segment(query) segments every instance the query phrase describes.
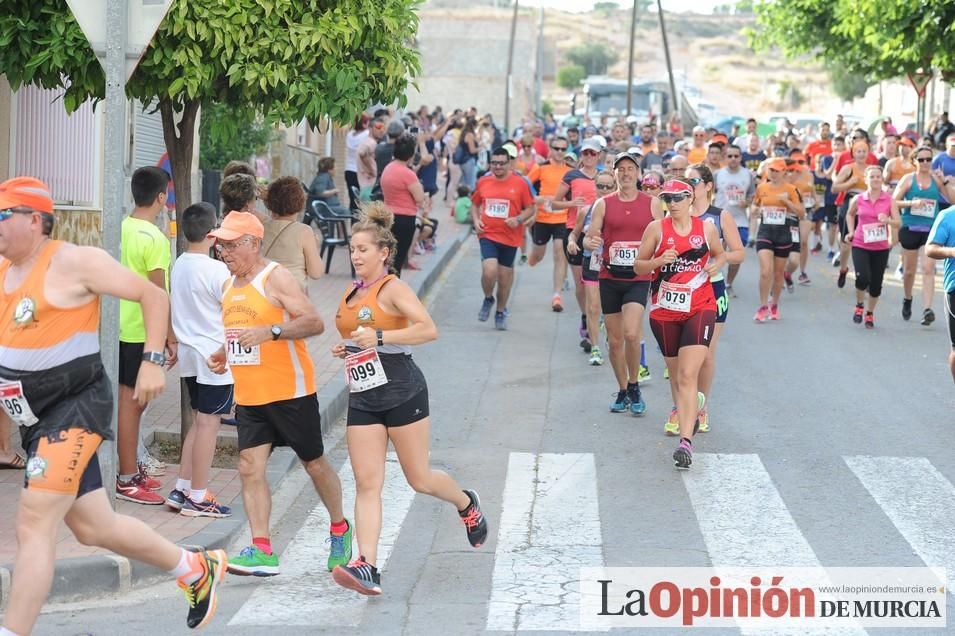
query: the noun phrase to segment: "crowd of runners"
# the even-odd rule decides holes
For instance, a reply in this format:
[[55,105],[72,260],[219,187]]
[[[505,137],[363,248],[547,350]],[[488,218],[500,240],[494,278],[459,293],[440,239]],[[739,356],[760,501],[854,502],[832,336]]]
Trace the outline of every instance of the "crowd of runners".
[[[101,250],[54,240],[53,192],[38,178],[19,177],[0,184],[0,399],[5,424],[17,424],[27,457],[18,514],[16,571],[0,635],[29,634],[52,584],[57,527],[64,521],[78,540],[160,567],[176,577],[189,602],[188,627],[205,626],[215,611],[218,585],[225,573],[272,577],[281,571],[270,538],[271,502],[265,467],[273,446],[289,446],[296,453],[330,516],[328,570],[339,585],[371,596],[383,592],[377,563],[386,449],[393,445],[410,487],[454,505],[472,547],[483,545],[489,529],[477,494],[429,465],[429,399],[426,379],[412,358],[413,347],[437,339],[437,326],[412,289],[399,276],[402,262],[432,242],[438,219],[428,219],[441,176],[457,222],[472,224],[479,240],[483,299],[476,317],[506,331],[515,266],[554,268],[540,311],[574,312],[572,334],[594,367],[609,359],[617,386],[608,410],[642,417],[648,409],[640,386],[651,379],[643,317],[665,361],[673,405],[662,433],[678,438],[672,461],[679,470],[691,467],[694,435],[712,430],[707,405],[715,374],[715,355],[741,266],[759,267],[755,322],[779,321],[782,298],[811,283],[806,265],[824,252],[835,268],[832,284],[842,288],[852,265],[857,300],[847,318],[872,330],[885,274],[900,266],[904,292],[901,319],[912,318],[914,280],[921,276],[921,325],[934,322],[935,259],[945,259],[944,305],[952,346],[949,362],[955,376],[955,207],[955,133],[945,136],[945,148],[886,129],[875,139],[865,129],[823,123],[818,131],[798,131],[784,121],[776,134],[761,138],[752,119],[735,135],[697,126],[686,139],[625,117],[601,127],[528,120],[509,136],[463,112],[444,115],[423,108],[415,117],[362,116],[345,168],[362,176],[344,208],[331,180],[319,179],[310,188],[287,176],[260,188],[248,165],[233,163],[221,185],[222,211],[207,203],[192,204],[178,220],[188,249],[171,263],[171,245],[154,221],[165,204],[169,176],[159,168],[139,168],[131,178],[134,211],[123,222],[122,265]],[[95,450],[115,435],[110,426],[113,397],[99,351],[99,298],[107,294],[121,298],[117,496],[136,503],[165,505],[188,517],[225,517],[231,513],[207,488],[220,420],[235,415],[243,502],[251,530],[250,545],[230,558],[221,550],[190,552],[172,544],[140,521],[114,512],[105,494]],[[298,221],[315,199],[352,215],[350,255],[355,280],[344,287],[334,320],[341,341],[329,353],[344,363],[349,393],[346,440],[356,484],[353,524],[347,517],[338,475],[325,458],[313,361],[305,342],[326,327],[307,294],[307,280],[322,275],[312,229]],[[142,408],[164,388],[164,370],[176,363],[186,382],[194,419],[182,444],[182,461],[175,485],[164,498],[137,449]],[[902,244],[897,264],[890,257],[896,242]]]

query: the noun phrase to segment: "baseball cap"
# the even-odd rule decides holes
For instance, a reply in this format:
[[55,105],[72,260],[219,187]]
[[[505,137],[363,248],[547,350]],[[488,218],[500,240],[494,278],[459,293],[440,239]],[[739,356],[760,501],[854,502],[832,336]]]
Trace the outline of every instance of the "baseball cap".
[[569,160],[573,162],[577,162],[578,158],[577,154],[572,151],[569,151],[564,154],[564,159],[565,161]]
[[396,119],[391,121],[388,125],[387,130],[387,135],[390,137],[398,137],[402,135],[405,131],[405,126],[401,121]]
[[667,180],[658,195],[669,194],[693,194],[693,187],[683,181],[671,180]]
[[767,169],[783,171],[787,170],[787,165],[786,160],[780,157],[777,157],[770,160],[766,165]]
[[635,166],[639,167],[639,162],[638,164],[637,158],[628,152],[623,152],[625,153],[620,153],[615,156],[613,162],[613,167],[616,168],[619,163],[624,160],[630,160]]
[[728,138],[725,134],[721,133],[716,133],[710,140],[710,144],[728,144]]
[[632,146],[627,148],[626,153],[630,155],[643,158],[644,154],[642,149],[638,146]]
[[501,145],[501,149],[506,151],[510,159],[515,159],[518,155],[517,146],[512,142],[507,142]]
[[257,217],[252,213],[236,211],[231,211],[226,216],[219,227],[212,231],[206,236],[229,241],[238,239],[245,235],[250,235],[259,238],[263,238],[264,234],[264,227]]
[[704,133],[707,131],[706,130],[703,126],[697,125],[692,130],[693,133]]
[[38,179],[31,177],[16,177],[0,183],[0,209],[23,207],[39,212],[49,214],[53,214],[53,200],[48,186]]
[[598,139],[593,137],[583,140],[580,146],[580,151],[590,150],[599,153],[603,148]]
[[902,136],[899,140],[899,144],[913,148],[917,145],[915,143],[911,138],[907,136]]
[[605,150],[608,144],[607,139],[602,135],[598,134],[593,137],[601,146],[600,150]]

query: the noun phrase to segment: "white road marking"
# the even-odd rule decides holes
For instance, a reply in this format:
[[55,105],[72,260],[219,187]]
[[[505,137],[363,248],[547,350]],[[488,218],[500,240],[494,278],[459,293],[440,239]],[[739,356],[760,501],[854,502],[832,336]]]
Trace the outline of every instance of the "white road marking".
[[[367,599],[335,584],[326,568],[329,546],[325,542],[328,537],[329,515],[320,502],[312,511],[280,557],[281,575],[263,580],[261,587],[254,592],[230,621],[228,625],[337,626],[358,626]],[[395,454],[390,452],[387,457],[384,488],[382,494],[383,508],[382,529],[378,555],[378,567],[383,570],[416,494],[407,484]],[[339,473],[347,515],[351,519],[351,510],[346,509],[355,501],[355,484],[350,462],[345,461]],[[357,543],[353,547],[354,557],[358,556]]]
[[[955,552],[952,548],[952,540],[955,535],[955,486],[947,479],[926,458],[850,456],[843,459],[880,506],[898,530],[928,567],[946,567],[950,577],[955,571]],[[949,593],[955,593],[949,585]]]
[[528,630],[572,631],[579,629],[579,567],[603,567],[601,524],[599,516],[596,469],[593,454],[547,454],[511,453],[506,477],[486,629],[505,631]]

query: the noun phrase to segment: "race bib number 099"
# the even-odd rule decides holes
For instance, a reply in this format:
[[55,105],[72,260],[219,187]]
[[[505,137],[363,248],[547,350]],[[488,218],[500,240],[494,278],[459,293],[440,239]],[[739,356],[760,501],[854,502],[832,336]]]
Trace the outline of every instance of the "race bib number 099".
[[230,366],[252,366],[260,364],[260,349],[259,345],[255,345],[248,347],[243,346],[239,343],[238,338],[242,331],[241,329],[225,329],[227,361]]
[[388,380],[383,368],[380,358],[376,349],[370,349],[347,356],[345,360],[346,380],[352,393],[362,392],[386,384]]
[[12,382],[4,382],[0,383],[0,406],[10,418],[12,422],[19,426],[29,427],[35,424],[39,421],[32,411],[23,393],[22,383],[18,381]]

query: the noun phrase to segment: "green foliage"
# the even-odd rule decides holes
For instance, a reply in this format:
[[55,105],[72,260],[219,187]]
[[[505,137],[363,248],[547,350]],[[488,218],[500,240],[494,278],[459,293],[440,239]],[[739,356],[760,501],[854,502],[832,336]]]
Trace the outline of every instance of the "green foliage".
[[608,13],[616,11],[620,8],[618,2],[612,1],[599,1],[594,3],[593,10],[596,11]]
[[201,169],[220,170],[232,159],[244,160],[256,154],[262,153],[268,144],[277,138],[277,132],[252,111],[245,109],[239,109],[220,104],[212,104],[202,109],[200,121],[200,153],[199,164]]
[[588,42],[569,49],[564,55],[565,59],[572,64],[584,68],[585,76],[605,74],[609,66],[617,61],[618,57],[616,51],[606,45],[599,42]]
[[545,116],[554,113],[554,107],[552,103],[548,100],[541,100],[541,112],[540,114]]
[[758,28],[749,31],[751,43],[762,51],[776,45],[789,58],[808,54],[828,63],[841,65],[847,73],[860,74],[875,81],[897,77],[921,68],[937,68],[950,77],[955,71],[955,2],[912,0],[886,0],[879,2],[864,0],[759,0],[755,7]]
[[556,78],[558,86],[568,89],[577,88],[580,84],[587,74],[583,66],[575,64],[571,64],[558,69]]
[[784,109],[798,109],[805,99],[792,80],[786,79],[780,82],[778,88],[778,93],[780,102],[780,106]]
[[877,83],[862,74],[849,72],[839,65],[829,65],[829,71],[833,90],[838,97],[844,101],[850,101],[864,96],[868,88]]

